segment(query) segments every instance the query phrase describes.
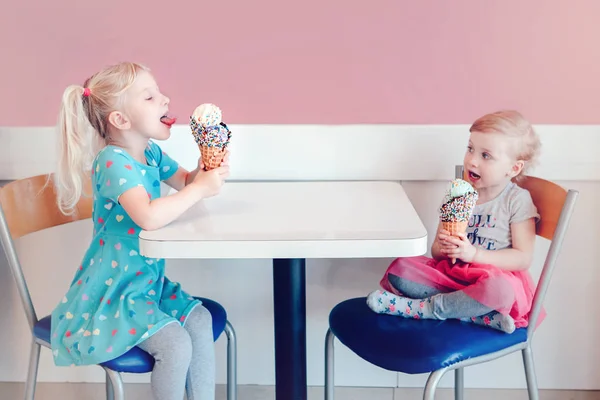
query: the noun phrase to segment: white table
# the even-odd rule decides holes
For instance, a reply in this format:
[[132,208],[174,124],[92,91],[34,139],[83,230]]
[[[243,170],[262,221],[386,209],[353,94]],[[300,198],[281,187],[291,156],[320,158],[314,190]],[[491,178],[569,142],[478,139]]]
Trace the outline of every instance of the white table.
[[400,184],[392,182],[227,182],[219,196],[204,200],[168,226],[154,231],[140,232],[140,252],[145,256],[155,258],[217,259],[221,258],[238,259],[261,258],[273,259],[273,292],[278,301],[274,305],[275,334],[276,398],[288,400],[306,399],[305,260],[309,258],[366,258],[410,256],[423,255],[427,250],[427,232]]

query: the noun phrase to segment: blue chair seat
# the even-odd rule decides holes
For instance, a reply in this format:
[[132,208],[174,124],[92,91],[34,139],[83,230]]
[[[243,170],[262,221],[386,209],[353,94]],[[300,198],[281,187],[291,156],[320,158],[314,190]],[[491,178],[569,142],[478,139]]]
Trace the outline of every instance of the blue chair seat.
[[330,329],[338,340],[360,357],[384,369],[411,374],[415,374],[431,372],[470,358],[492,353],[526,341],[526,328],[517,329],[514,333],[508,334],[489,328],[457,320],[416,320],[395,316],[377,314],[368,308],[365,297],[346,300],[340,303],[332,309],[329,318]]
[[[115,359],[106,362],[101,365],[118,372],[135,373],[146,373],[152,371],[154,364],[154,358],[136,346],[126,353]],[[214,340],[216,341],[224,330],[227,320],[226,310],[218,303],[212,300],[204,298],[195,297],[202,301],[202,305],[211,313],[213,325]],[[40,339],[50,343],[51,339],[51,316],[47,316],[38,321],[34,328],[34,335]]]

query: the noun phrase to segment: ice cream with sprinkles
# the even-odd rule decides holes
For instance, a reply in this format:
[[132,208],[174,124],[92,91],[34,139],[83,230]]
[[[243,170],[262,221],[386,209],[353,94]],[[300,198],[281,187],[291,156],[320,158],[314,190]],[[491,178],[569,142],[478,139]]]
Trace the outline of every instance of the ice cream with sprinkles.
[[231,132],[225,123],[222,122],[222,112],[220,108],[213,104],[209,103],[204,103],[197,107],[190,118],[190,126],[194,138],[200,149],[204,166],[206,170],[217,168],[221,163],[223,159],[231,138]]
[[[453,236],[458,236],[459,233],[465,233],[470,219],[478,199],[478,194],[471,184],[464,180],[460,179],[456,179],[450,182],[445,194],[443,203],[440,208],[440,219],[443,229],[447,231]],[[452,263],[456,262],[453,258]]]

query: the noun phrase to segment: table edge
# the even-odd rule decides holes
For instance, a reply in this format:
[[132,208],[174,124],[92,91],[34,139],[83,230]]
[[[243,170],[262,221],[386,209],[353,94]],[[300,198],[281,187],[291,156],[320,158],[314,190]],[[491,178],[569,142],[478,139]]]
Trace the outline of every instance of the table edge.
[[164,259],[234,259],[313,258],[375,258],[406,257],[422,255],[428,251],[428,234],[419,237],[410,239],[389,239],[331,240],[279,241],[254,241],[250,240],[238,241],[176,241],[140,240],[140,254],[146,257]]

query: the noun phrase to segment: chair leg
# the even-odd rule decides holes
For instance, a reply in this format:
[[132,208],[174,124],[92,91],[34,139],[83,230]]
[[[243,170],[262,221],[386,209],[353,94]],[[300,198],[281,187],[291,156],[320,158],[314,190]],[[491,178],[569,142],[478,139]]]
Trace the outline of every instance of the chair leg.
[[27,378],[25,390],[25,400],[34,400],[36,385],[39,362],[39,359],[41,347],[35,340],[35,337],[32,341],[30,352],[30,357]]
[[106,395],[106,399],[109,400],[114,400],[114,393],[112,385],[108,374],[107,372],[105,377]]
[[335,390],[334,381],[334,342],[335,336],[331,330],[332,329],[328,329],[325,340],[325,368],[324,391],[324,396],[325,400],[334,400],[334,388]]
[[228,340],[227,345],[227,400],[237,400],[237,340],[235,330],[228,320],[224,330]]
[[103,367],[106,373],[106,377],[109,379],[110,385],[112,389],[113,399],[116,400],[125,400],[124,393],[124,389],[122,379],[120,373],[109,369],[105,367]]
[[463,400],[464,398],[464,368],[458,368],[454,371],[455,375],[455,400]]
[[448,368],[442,368],[444,369],[437,370],[431,373],[428,378],[424,391],[423,400],[435,400],[435,392],[440,380],[446,372]]
[[522,353],[527,384],[529,397],[530,400],[539,400],[539,396],[536,377],[532,350],[530,346],[528,346],[522,350]]

